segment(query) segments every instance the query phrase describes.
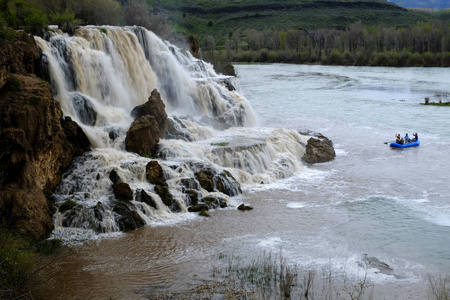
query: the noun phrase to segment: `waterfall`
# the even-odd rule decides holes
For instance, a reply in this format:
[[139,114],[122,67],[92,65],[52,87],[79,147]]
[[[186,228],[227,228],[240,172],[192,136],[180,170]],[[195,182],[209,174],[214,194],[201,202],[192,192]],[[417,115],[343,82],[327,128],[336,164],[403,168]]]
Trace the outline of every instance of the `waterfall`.
[[[82,241],[104,234],[108,235],[150,224],[166,223],[196,217],[191,211],[238,205],[233,197],[241,192],[240,184],[268,183],[290,176],[304,168],[300,160],[304,153],[305,137],[292,130],[263,128],[256,128],[256,118],[248,101],[240,94],[237,80],[233,77],[216,74],[212,65],[195,58],[188,52],[160,39],[153,33],[139,27],[86,26],[76,30],[74,36],[53,32],[48,39],[35,38],[41,53],[41,64],[56,98],[60,101],[64,115],[69,116],[80,125],[90,140],[93,147],[92,151],[76,159],[53,194],[58,208],[54,217],[55,227],[53,235],[67,242]],[[165,105],[171,129],[160,142],[158,158],[144,157],[125,151],[125,138],[134,118],[129,114],[133,108],[145,103],[154,89],[158,90]],[[125,182],[131,191],[131,199],[116,199],[115,189]],[[160,170],[162,177],[156,180],[149,179],[149,168]]]

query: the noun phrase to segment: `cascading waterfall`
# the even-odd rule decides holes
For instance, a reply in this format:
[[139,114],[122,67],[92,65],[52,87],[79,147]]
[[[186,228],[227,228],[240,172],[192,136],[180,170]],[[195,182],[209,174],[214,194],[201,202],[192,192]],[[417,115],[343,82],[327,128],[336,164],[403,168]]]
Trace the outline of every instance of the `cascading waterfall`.
[[[236,204],[232,197],[241,192],[239,184],[267,183],[290,176],[302,169],[301,159],[307,138],[292,130],[251,127],[257,124],[251,106],[236,90],[238,83],[234,77],[217,75],[211,65],[193,57],[187,52],[159,39],[155,34],[139,27],[100,27],[88,26],[77,29],[74,36],[54,32],[48,39],[35,38],[41,52],[41,63],[50,83],[55,97],[60,101],[64,114],[77,121],[89,138],[93,147],[92,151],[76,159],[54,194],[59,210],[54,216],[55,226],[54,236],[70,242],[94,238],[101,234],[111,234],[146,224],[164,223],[194,217],[189,211],[193,206],[223,207]],[[155,87],[159,91],[176,134],[169,133],[159,142],[159,158],[152,159],[124,151],[126,133],[134,119],[129,113],[136,106],[145,103]],[[117,200],[113,191],[113,182],[127,183],[133,192],[132,200],[126,202]],[[163,178],[153,182],[147,176],[149,165],[161,167]]]

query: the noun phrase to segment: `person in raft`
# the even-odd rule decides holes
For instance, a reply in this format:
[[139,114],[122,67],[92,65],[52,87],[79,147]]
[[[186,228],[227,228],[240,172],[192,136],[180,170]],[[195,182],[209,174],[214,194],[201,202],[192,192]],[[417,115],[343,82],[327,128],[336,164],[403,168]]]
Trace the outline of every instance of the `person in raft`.
[[406,133],[404,139],[405,143],[407,143],[411,142],[410,137],[409,139],[408,133]]
[[414,137],[412,141],[414,142],[418,140],[418,135],[416,131],[413,135]]
[[399,144],[403,144],[403,140],[400,136],[400,134],[398,134],[396,135],[396,139],[395,143]]

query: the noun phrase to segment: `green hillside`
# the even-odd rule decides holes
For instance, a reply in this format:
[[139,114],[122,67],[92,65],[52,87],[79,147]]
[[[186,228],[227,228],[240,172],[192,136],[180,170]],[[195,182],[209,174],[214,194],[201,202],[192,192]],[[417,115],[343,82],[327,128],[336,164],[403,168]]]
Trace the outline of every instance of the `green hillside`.
[[230,0],[226,1],[210,0],[147,0],[154,10],[166,12],[170,19],[177,27],[177,31],[195,35],[201,39],[207,35],[213,35],[217,43],[221,44],[226,36],[237,29],[277,30],[331,28],[342,29],[351,24],[361,20],[364,25],[373,26],[383,24],[390,26],[401,26],[410,25],[417,22],[430,20],[434,15],[427,13],[407,10],[385,0],[277,0]]

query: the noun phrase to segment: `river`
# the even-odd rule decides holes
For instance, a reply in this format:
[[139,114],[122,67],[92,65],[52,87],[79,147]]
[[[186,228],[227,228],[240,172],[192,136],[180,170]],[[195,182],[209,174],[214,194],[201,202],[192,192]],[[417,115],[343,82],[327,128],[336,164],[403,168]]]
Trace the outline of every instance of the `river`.
[[[54,267],[59,270],[48,293],[54,298],[99,299],[140,299],[156,292],[188,290],[205,279],[211,278],[212,270],[221,257],[232,255],[250,261],[263,253],[282,253],[289,264],[296,265],[301,272],[329,270],[341,285],[343,278],[359,278],[366,273],[373,286],[374,299],[423,299],[427,294],[429,275],[437,276],[450,273],[450,190],[447,183],[450,178],[450,128],[449,107],[425,106],[419,104],[427,97],[432,101],[450,101],[450,73],[444,68],[399,68],[320,66],[270,64],[266,65],[236,65],[241,94],[249,101],[258,118],[258,130],[277,128],[319,132],[332,140],[337,154],[336,159],[327,163],[304,166],[292,176],[267,183],[246,183],[242,185],[244,194],[230,198],[232,202],[250,204],[254,210],[245,212],[231,208],[212,210],[210,219],[193,216],[170,222],[159,222],[131,232],[70,247],[70,256],[60,259]],[[418,132],[421,144],[418,148],[392,149],[386,142],[394,141],[396,132],[402,135]],[[363,263],[365,257],[381,263],[364,268]]]

